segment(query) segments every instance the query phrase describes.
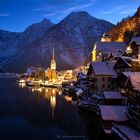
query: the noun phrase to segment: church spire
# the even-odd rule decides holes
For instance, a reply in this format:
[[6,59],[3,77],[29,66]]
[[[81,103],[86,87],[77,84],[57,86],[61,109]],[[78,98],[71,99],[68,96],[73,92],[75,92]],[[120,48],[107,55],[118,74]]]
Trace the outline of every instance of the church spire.
[[53,46],[52,52],[52,56],[50,68],[54,70],[56,70],[56,64],[54,56],[54,48]]
[[53,49],[52,54],[52,58],[54,61],[54,46]]

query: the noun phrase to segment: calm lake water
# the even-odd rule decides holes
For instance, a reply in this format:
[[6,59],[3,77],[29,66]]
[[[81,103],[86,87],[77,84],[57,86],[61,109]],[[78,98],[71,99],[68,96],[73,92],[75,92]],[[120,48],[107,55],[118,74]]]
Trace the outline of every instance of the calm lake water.
[[0,79],[0,140],[10,139],[15,140],[60,140],[66,140],[64,139],[71,140],[83,140],[88,139],[87,134],[88,136],[87,129],[87,120],[82,119],[81,115],[80,115],[75,101],[73,101],[71,97],[64,96],[60,90],[53,88],[54,89],[48,88],[33,88],[25,87],[25,85],[20,85],[14,81],[16,79]]

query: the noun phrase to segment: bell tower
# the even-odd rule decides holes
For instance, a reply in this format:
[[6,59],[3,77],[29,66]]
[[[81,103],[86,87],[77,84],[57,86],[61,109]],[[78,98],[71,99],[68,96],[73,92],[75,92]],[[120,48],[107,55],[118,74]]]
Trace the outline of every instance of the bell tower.
[[52,53],[52,57],[50,67],[52,70],[56,70],[56,62],[54,56],[54,49],[53,47]]
[[92,52],[92,62],[96,61],[96,57],[97,53],[96,55],[97,51],[96,48],[96,44],[95,42],[94,48]]

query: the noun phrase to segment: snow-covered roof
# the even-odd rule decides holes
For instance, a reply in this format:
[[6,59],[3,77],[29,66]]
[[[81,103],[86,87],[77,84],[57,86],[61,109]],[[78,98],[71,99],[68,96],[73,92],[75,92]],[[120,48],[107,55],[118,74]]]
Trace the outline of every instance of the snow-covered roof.
[[77,97],[78,96],[84,92],[82,91],[84,90],[80,89],[76,92]]
[[132,58],[131,57],[127,57],[124,56],[120,57],[117,61],[115,65],[116,67],[118,65],[120,60],[121,60],[127,65],[130,67],[132,66],[130,65],[132,64],[128,63],[132,61]]
[[112,76],[116,75],[114,70],[112,69],[114,68],[110,69],[112,67],[106,62],[91,62],[92,69],[94,70],[95,75],[112,75]]
[[136,42],[137,45],[140,45],[140,37],[133,37],[131,41],[131,43],[134,42]]
[[126,48],[126,44],[123,42],[96,42],[95,47],[94,45],[94,49],[98,50],[96,51],[105,52],[109,52],[112,53],[110,52],[124,51]]
[[127,121],[128,119],[127,115],[128,111],[127,107],[123,106],[117,106],[105,105],[101,105],[99,106],[101,113],[101,115],[103,120],[112,121],[120,122],[121,121]]
[[80,79],[84,79],[83,80],[87,78],[87,75],[85,73],[81,72],[79,74]]
[[104,91],[103,94],[106,100],[107,99],[122,99],[122,97],[120,93],[119,92],[111,91]]
[[121,72],[128,78],[133,75],[140,75],[140,72]]
[[139,91],[140,93],[140,71],[139,73],[135,73],[132,75],[130,75],[130,80],[134,90]]
[[127,126],[121,125],[114,125],[116,126],[112,128],[112,131],[117,134],[120,138],[124,140],[129,140],[127,139],[132,140],[140,140],[140,133],[132,128],[131,128]]
[[121,58],[129,62],[132,61],[140,61],[140,60],[132,57],[122,56],[121,57]]

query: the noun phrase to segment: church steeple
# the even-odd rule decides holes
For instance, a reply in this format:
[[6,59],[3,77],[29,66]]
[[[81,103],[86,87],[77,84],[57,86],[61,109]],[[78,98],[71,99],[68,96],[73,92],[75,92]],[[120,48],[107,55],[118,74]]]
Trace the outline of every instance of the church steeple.
[[52,70],[56,70],[56,64],[54,56],[54,47],[52,50],[52,57],[50,67]]
[[92,52],[92,62],[96,61],[96,52],[97,54],[96,48],[96,44],[95,42],[94,48]]
[[53,46],[52,58],[53,61],[54,59],[54,48]]

